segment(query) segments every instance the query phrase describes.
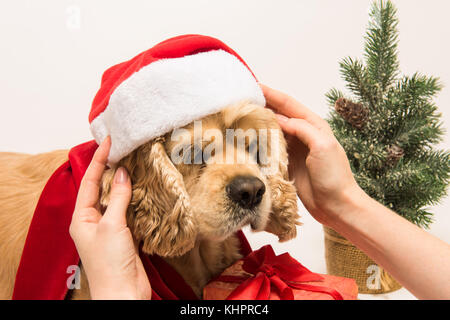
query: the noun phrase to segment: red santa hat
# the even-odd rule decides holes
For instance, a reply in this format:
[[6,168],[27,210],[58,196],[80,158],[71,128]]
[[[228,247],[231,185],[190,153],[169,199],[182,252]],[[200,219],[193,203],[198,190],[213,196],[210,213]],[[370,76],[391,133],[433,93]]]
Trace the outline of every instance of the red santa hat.
[[111,67],[103,74],[101,86],[93,102],[89,118],[91,131],[98,144],[110,134],[112,143],[109,158],[109,163],[115,163],[144,143],[202,117],[218,112],[230,104],[246,101],[265,106],[265,98],[252,72],[239,55],[218,39],[199,35],[185,35],[166,40],[143,52],[130,60]]

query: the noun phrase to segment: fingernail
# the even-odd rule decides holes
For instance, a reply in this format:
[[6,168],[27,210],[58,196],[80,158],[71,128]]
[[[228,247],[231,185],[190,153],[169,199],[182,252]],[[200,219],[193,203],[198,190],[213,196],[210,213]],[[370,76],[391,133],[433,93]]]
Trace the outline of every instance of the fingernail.
[[120,184],[125,184],[128,180],[128,175],[126,169],[122,167],[121,167],[116,171],[115,178],[115,183]]
[[287,121],[290,119],[285,116],[280,114],[276,114],[276,116],[278,120],[279,121],[283,123],[287,122]]

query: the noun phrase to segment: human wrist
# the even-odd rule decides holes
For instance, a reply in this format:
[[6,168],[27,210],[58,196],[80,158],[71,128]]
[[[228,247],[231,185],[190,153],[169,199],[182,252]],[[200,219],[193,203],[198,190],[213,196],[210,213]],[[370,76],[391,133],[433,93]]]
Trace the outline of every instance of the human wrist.
[[116,286],[100,286],[95,285],[94,287],[90,288],[91,299],[96,300],[139,300],[144,299],[139,296],[135,290],[129,288],[125,288],[121,286],[116,287]]
[[101,276],[95,278],[91,280],[88,275],[90,293],[93,300],[140,300],[145,298],[139,295],[137,289],[131,285],[130,279],[126,278],[122,279],[121,278],[109,277],[106,279]]
[[103,290],[95,291],[91,292],[91,299],[94,300],[142,300],[137,295],[132,292],[110,292],[112,291],[101,289]]
[[341,229],[353,226],[359,218],[359,216],[363,209],[371,199],[356,183],[355,184],[343,189],[336,201],[326,209],[326,215],[330,218],[326,221],[326,225],[339,232]]

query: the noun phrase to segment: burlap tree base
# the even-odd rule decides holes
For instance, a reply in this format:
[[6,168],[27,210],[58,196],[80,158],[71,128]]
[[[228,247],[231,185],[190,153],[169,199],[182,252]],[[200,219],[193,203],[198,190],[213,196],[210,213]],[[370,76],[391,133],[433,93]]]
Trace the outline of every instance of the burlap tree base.
[[358,285],[359,293],[375,294],[392,292],[402,287],[395,279],[352,244],[338,233],[328,227],[324,227],[325,243],[325,253],[327,269],[328,274],[355,279]]

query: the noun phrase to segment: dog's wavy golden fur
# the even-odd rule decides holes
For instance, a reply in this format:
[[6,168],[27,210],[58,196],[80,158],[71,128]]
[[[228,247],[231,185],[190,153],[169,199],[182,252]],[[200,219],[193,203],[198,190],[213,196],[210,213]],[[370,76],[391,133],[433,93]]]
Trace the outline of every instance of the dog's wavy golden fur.
[[[275,129],[280,132],[276,150],[269,143],[267,153],[269,158],[277,153],[280,160],[275,171],[265,175],[259,160],[247,157],[245,162],[214,161],[224,157],[224,153],[217,151],[211,153],[211,160],[195,164],[173,163],[170,156],[183,140],[188,145],[199,144],[203,149],[220,142],[227,148],[236,148],[235,157],[246,156],[248,152],[213,136],[209,137],[202,135],[201,141],[193,141],[194,124],[189,124],[175,142],[171,133],[142,145],[103,174],[100,203],[103,208],[107,207],[110,188],[116,168],[123,165],[128,171],[132,181],[132,199],[127,212],[128,225],[137,241],[141,242],[144,253],[161,255],[185,280],[199,297],[207,282],[241,257],[239,253],[239,242],[234,233],[249,222],[255,231],[265,230],[277,235],[282,242],[296,236],[298,221],[296,194],[293,184],[288,180],[286,143],[272,110],[245,103],[229,107],[218,113],[202,119],[202,131],[213,129],[223,134],[225,140],[225,129]],[[0,299],[11,299],[16,274],[29,225],[40,194],[48,178],[67,158],[68,151],[63,150],[37,155],[10,153],[0,153],[0,264]],[[246,209],[231,201],[226,190],[227,185],[236,178],[241,176],[257,178],[264,183],[265,191],[259,204],[254,208]],[[83,271],[82,273],[81,288],[72,292],[72,299],[89,299],[89,288]],[[247,138],[246,145],[252,142]]]

